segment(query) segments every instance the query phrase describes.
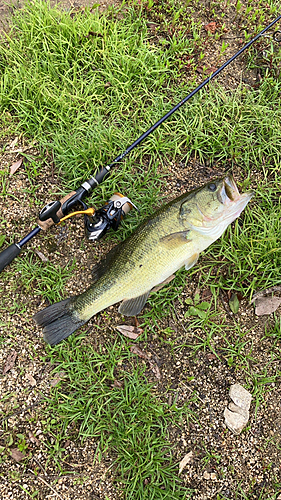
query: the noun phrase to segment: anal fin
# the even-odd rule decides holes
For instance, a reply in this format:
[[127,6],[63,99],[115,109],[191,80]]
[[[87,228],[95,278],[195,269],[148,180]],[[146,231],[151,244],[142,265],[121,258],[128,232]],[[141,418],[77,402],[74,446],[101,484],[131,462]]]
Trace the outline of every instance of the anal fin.
[[150,289],[148,292],[144,293],[144,294],[134,298],[125,300],[120,304],[118,311],[122,314],[126,316],[135,316],[139,314],[143,308],[145,304],[150,293]]

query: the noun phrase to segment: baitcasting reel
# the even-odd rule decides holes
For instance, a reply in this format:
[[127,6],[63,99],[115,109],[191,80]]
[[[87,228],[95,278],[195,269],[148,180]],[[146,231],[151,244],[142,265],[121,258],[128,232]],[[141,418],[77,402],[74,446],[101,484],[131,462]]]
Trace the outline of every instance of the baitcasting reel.
[[97,210],[90,208],[81,200],[78,201],[83,205],[83,210],[73,212],[63,217],[63,206],[60,201],[51,202],[42,209],[39,215],[39,224],[43,224],[51,219],[53,223],[58,224],[78,214],[84,214],[84,220],[86,237],[91,241],[96,241],[102,238],[109,229],[117,230],[123,217],[133,208],[137,208],[128,197],[126,197],[119,193],[115,193],[104,206]]

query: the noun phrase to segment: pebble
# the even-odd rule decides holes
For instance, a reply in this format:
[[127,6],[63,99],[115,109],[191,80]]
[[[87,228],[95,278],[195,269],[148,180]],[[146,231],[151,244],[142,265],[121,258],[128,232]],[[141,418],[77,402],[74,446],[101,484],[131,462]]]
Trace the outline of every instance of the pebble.
[[234,384],[230,388],[229,396],[238,407],[242,409],[249,410],[252,398],[251,394],[241,385],[238,383]]
[[230,393],[229,391],[230,398],[235,402],[231,402],[228,407],[224,410],[224,414],[225,422],[227,426],[233,433],[237,435],[241,433],[244,427],[246,426],[249,419],[249,410],[251,402],[252,397],[250,393],[242,386],[238,382],[230,387]]

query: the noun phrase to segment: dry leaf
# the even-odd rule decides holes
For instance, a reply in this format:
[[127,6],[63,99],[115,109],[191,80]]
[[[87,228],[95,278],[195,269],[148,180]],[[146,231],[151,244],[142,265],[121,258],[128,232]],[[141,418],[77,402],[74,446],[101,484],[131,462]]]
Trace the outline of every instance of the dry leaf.
[[49,259],[48,259],[43,253],[36,249],[35,252],[38,256],[43,262],[48,262]]
[[271,296],[273,297],[262,297],[258,298],[255,302],[255,313],[257,316],[268,315],[276,311],[279,306],[281,303],[281,298],[279,297]]
[[95,37],[99,37],[103,38],[103,35],[100,33],[92,31],[89,31],[87,35],[85,35],[85,38],[89,38],[91,36]]
[[16,137],[11,143],[9,147],[10,149],[14,149],[15,145],[18,143],[19,137]]
[[131,339],[135,340],[140,336],[143,331],[142,329],[137,327],[126,325],[120,325],[115,328],[123,335]]
[[32,387],[36,386],[36,381],[32,375],[28,373],[26,374],[26,378]]
[[114,379],[114,384],[113,382],[112,387],[121,388],[123,387],[123,383],[120,381],[116,379]]
[[179,465],[179,475],[180,475],[182,471],[188,463],[191,463],[193,457],[193,453],[191,450],[189,453],[185,455],[185,456],[181,461]]
[[130,351],[133,353],[138,355],[139,357],[148,361],[151,369],[155,375],[157,379],[161,380],[161,374],[157,364],[152,361],[151,360],[146,353],[141,350],[137,345],[134,345],[130,347]]
[[216,22],[211,22],[209,23],[205,25],[204,24],[204,29],[207,31],[212,32],[210,33],[215,33],[216,31]]
[[19,462],[25,458],[25,456],[18,448],[14,448],[10,450],[11,455],[14,460],[18,462]]
[[272,295],[272,293],[277,291],[280,292],[281,290],[281,286],[279,286],[277,285],[261,291],[257,292],[254,294],[250,303],[251,304],[257,300],[258,298],[270,295]]
[[202,300],[206,299],[207,298],[212,297],[212,293],[210,289],[208,288],[204,290],[203,290],[201,298],[202,298]]
[[55,387],[62,379],[63,381],[64,375],[65,377],[65,372],[63,371],[59,372],[58,372],[55,377],[51,380],[50,385],[51,387]]
[[158,27],[158,25],[152,22],[147,22],[147,27],[151,30],[155,32],[157,27]]
[[19,168],[22,165],[23,161],[23,157],[21,158],[16,162],[11,165],[10,170],[10,175],[13,175]]
[[40,442],[34,435],[31,431],[29,431],[28,436],[30,441],[38,446],[41,444]]
[[217,67],[213,66],[211,66],[205,69],[205,73],[208,75],[213,74],[217,69]]
[[8,356],[5,364],[3,370],[3,375],[4,375],[10,370],[14,367],[15,361],[17,357],[17,353],[14,349]]
[[151,360],[150,362],[150,366],[152,371],[155,375],[158,380],[162,379],[161,378],[161,373],[157,364],[152,362]]
[[137,345],[133,345],[130,347],[130,351],[135,354],[136,354],[141,358],[146,360],[150,360],[146,353],[144,353]]
[[212,353],[208,353],[206,356],[208,360],[212,360],[217,359],[217,356],[216,355]]

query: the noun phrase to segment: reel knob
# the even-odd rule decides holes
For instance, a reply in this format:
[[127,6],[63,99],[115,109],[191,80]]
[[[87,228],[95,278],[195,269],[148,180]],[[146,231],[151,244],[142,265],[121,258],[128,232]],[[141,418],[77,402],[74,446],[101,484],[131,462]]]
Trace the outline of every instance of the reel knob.
[[49,202],[40,212],[39,215],[39,220],[43,222],[51,218],[56,225],[60,220],[58,216],[57,217],[57,213],[61,207],[61,202],[59,201]]

